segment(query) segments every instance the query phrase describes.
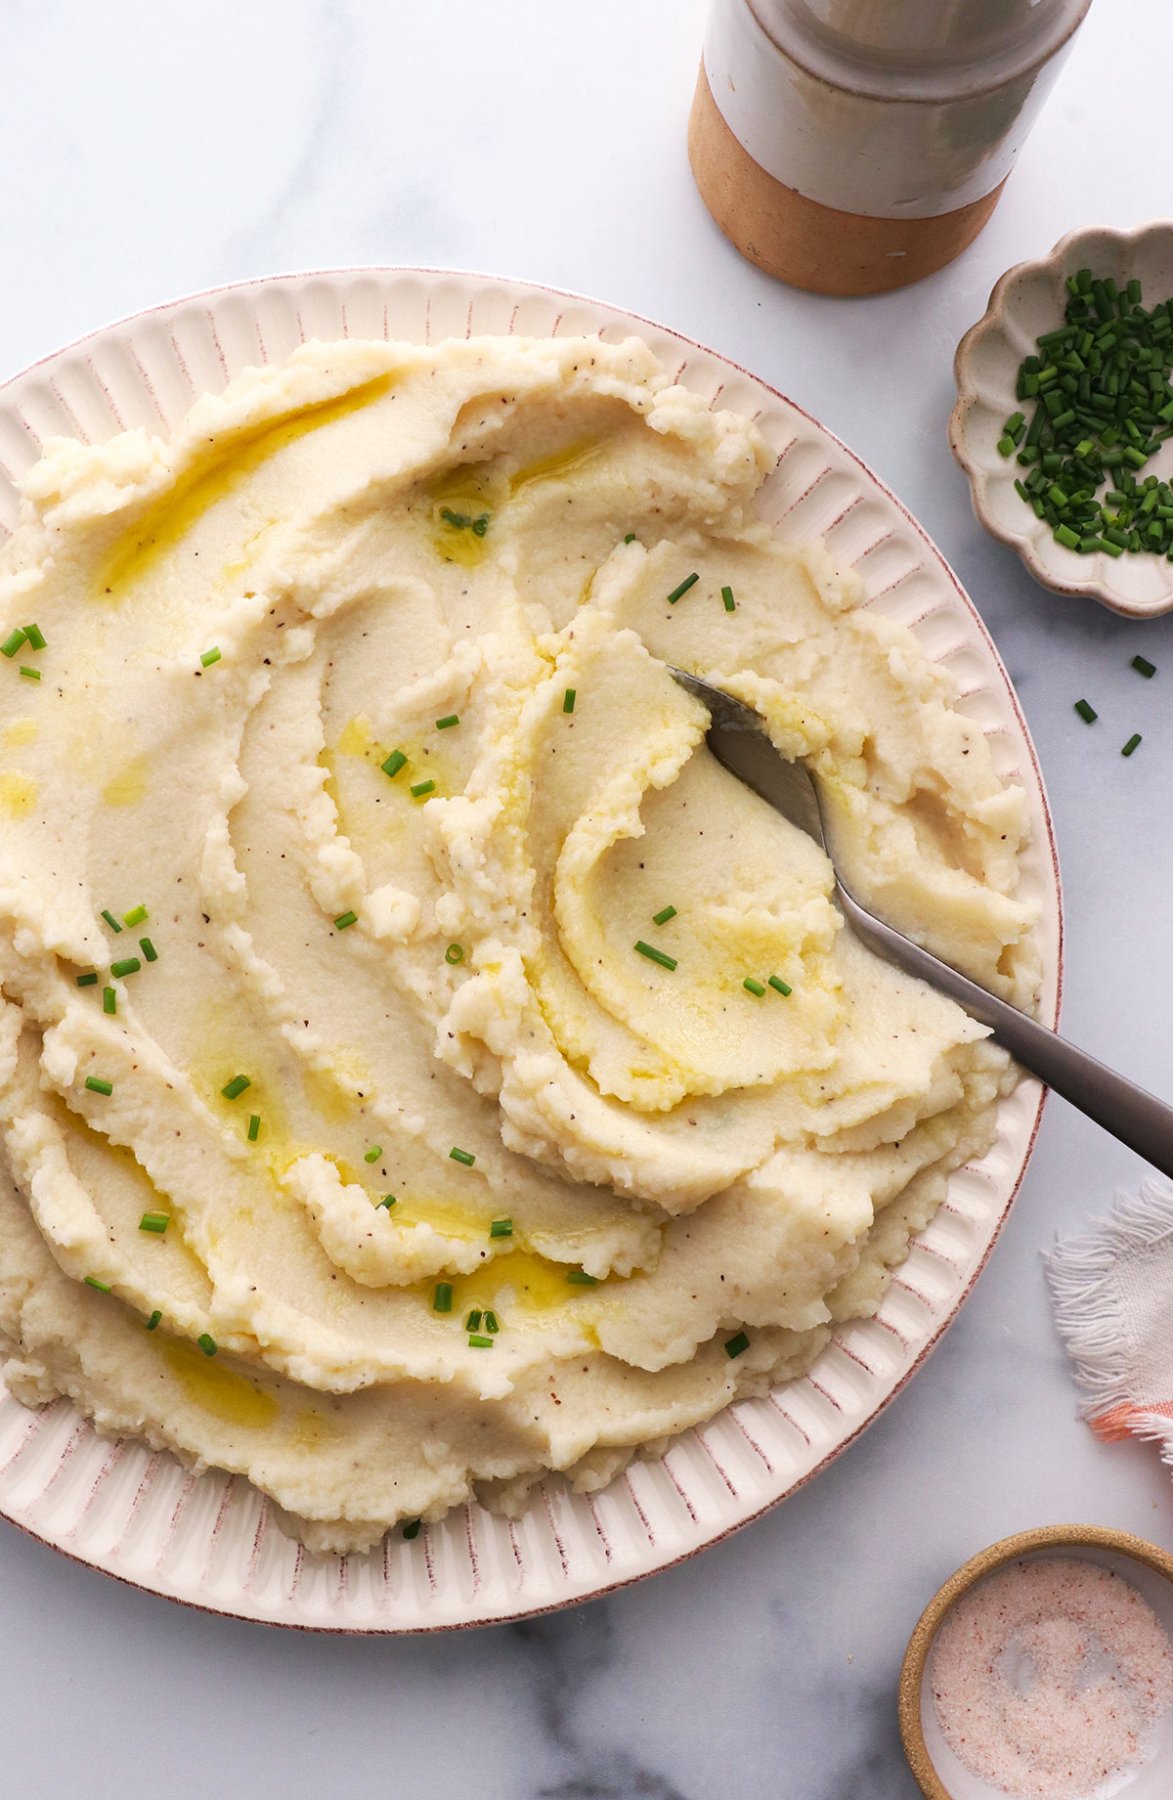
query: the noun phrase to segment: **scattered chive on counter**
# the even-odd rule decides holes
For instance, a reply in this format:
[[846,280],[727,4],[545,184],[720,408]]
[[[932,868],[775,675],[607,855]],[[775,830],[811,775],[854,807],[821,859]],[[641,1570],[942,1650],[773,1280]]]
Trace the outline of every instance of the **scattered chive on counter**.
[[726,1354],[730,1359],[734,1359],[742,1354],[749,1346],[749,1340],[746,1332],[742,1331],[725,1341],[724,1347]]
[[1138,654],[1131,660],[1131,667],[1147,679],[1153,677],[1156,672],[1156,666],[1142,655]]
[[672,905],[668,905],[653,916],[653,923],[659,926],[666,923],[677,915],[677,909]]
[[667,595],[668,604],[674,604],[688,592],[699,580],[699,573],[693,572],[688,576],[673,590]]
[[1005,420],[997,450],[1028,473],[1014,481],[1019,495],[1052,530],[1056,541],[1079,554],[1145,552],[1173,560],[1173,491],[1168,482],[1139,474],[1173,430],[1173,298],[1145,310],[1140,282],[1134,279],[1119,289],[1112,278],[1098,279],[1086,267],[1067,277],[1065,324],[1037,338],[1037,353],[1023,359],[1016,383],[1017,400],[1034,404],[1030,418],[1020,409]]
[[170,1215],[159,1212],[148,1211],[143,1214],[140,1220],[139,1231],[162,1235],[166,1233],[170,1220]]
[[1074,710],[1086,723],[1090,724],[1096,721],[1098,715],[1087,700],[1082,698],[1074,704]]
[[251,1078],[239,1073],[233,1078],[220,1090],[222,1097],[231,1101],[240,1097],[251,1085]]
[[678,960],[642,940],[637,940],[634,946],[636,951],[650,960],[670,971],[674,971],[678,965]]
[[1121,755],[1125,757],[1130,757],[1141,743],[1142,739],[1140,734],[1134,733],[1128,740],[1122,748]]
[[458,1147],[452,1147],[449,1153],[449,1158],[471,1168],[476,1161],[475,1153],[471,1153]]

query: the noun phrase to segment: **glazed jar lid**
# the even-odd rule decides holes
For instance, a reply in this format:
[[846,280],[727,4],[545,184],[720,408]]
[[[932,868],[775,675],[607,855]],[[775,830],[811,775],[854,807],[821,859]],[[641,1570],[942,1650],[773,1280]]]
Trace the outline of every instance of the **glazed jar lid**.
[[1084,18],[1091,0],[899,0],[746,0],[761,27],[774,42],[824,81],[851,91],[877,91],[894,97],[918,91],[929,97],[944,91],[987,90],[1031,71],[1056,53]]

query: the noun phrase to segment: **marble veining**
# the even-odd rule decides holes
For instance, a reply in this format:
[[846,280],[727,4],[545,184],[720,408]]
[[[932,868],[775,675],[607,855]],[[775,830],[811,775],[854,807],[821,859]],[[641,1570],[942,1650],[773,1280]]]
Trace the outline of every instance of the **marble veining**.
[[[96,326],[179,292],[284,268],[416,261],[511,273],[611,299],[706,341],[786,391],[848,441],[920,516],[978,603],[1018,686],[1052,798],[1065,877],[1068,935],[1065,1029],[1138,1080],[1169,1087],[1173,964],[1163,951],[1173,874],[1168,768],[1173,752],[1173,618],[1138,624],[1039,591],[1011,553],[983,537],[945,444],[953,348],[1001,272],[1081,224],[1133,225],[1167,210],[1161,59],[1134,55],[1164,21],[1161,0],[1132,0],[1133,32],[1118,32],[1113,7],[1095,7],[988,229],[961,261],[924,285],[878,300],[835,302],[787,291],[742,262],[718,234],[690,184],[683,133],[703,30],[706,0],[602,0],[576,11],[520,0],[490,10],[466,0],[205,0],[201,6],[13,2],[0,13],[3,375]],[[147,1790],[191,1800],[215,1791],[328,1800],[358,1793],[519,1800],[916,1800],[895,1733],[894,1682],[906,1636],[934,1587],[976,1548],[1015,1529],[1067,1519],[1123,1526],[1173,1548],[1173,1489],[1145,1446],[1099,1446],[1076,1420],[1073,1388],[1051,1322],[1038,1252],[1140,1177],[1138,1160],[1054,1101],[1014,1215],[970,1304],[925,1369],[852,1451],[779,1510],[697,1559],[593,1605],[508,1627],[400,1641],[302,1637],[193,1613],[122,1587],[0,1526],[3,1790],[30,1800]],[[1111,156],[1100,131],[1106,93],[1130,95]],[[1138,650],[1159,666],[1149,683],[1128,667]],[[1084,694],[1101,716],[1089,729],[1071,711]],[[1118,750],[1133,730],[1145,740],[1129,761]]]

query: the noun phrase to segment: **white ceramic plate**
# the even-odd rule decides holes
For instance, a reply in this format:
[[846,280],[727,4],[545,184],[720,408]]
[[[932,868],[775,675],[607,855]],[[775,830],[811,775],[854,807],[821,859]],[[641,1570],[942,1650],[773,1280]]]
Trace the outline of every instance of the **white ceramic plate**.
[[[639,1461],[600,1494],[573,1496],[557,1478],[544,1483],[516,1523],[469,1504],[406,1543],[397,1530],[366,1556],[313,1557],[280,1533],[263,1498],[245,1481],[212,1471],[197,1475],[138,1443],[104,1441],[66,1400],[29,1413],[0,1387],[0,1514],[80,1561],[162,1595],[221,1612],[294,1627],[359,1633],[432,1630],[512,1618],[586,1599],[675,1563],[742,1526],[809,1479],[855,1438],[902,1386],[954,1317],[989,1253],[1026,1168],[1041,1110],[1040,1085],[1024,1079],[999,1108],[997,1141],[987,1156],[953,1175],[944,1205],[895,1275],[877,1317],[841,1328],[807,1375],[679,1437],[662,1461]],[[763,494],[763,513],[786,539],[825,536],[839,562],[860,571],[869,604],[904,622],[959,681],[963,707],[989,737],[998,769],[1025,787],[1032,829],[1022,886],[1041,905],[1042,1017],[1056,1019],[1062,954],[1058,868],[1046,798],[1032,745],[1008,677],[974,608],[938,551],[898,501],[840,441],[784,397],[725,359],[672,332],[602,304],[521,283],[428,270],[358,270],[272,278],[223,289],[147,311],[52,356],[0,388],[0,533],[11,528],[18,508],[13,485],[52,433],[102,440],[123,427],[171,428],[198,393],[218,390],[245,366],[283,359],[305,338],[390,337],[424,342],[478,333],[643,335],[679,381],[715,404],[755,417],[779,458]]]
[[[1020,472],[1014,458],[1003,458],[996,449],[1004,421],[1019,408],[1014,391],[1022,358],[1035,352],[1037,336],[1062,325],[1067,297],[1066,276],[1086,266],[1098,277],[1112,277],[1121,288],[1132,278],[1140,279],[1147,309],[1173,295],[1173,222],[1157,222],[1130,232],[1091,227],[1065,236],[1044,259],[1018,264],[1005,273],[994,287],[986,313],[960,340],[954,362],[958,398],[949,422],[952,451],[969,478],[974,514],[992,535],[1015,550],[1037,580],[1060,594],[1090,596],[1117,613],[1134,618],[1154,617],[1173,610],[1173,565],[1157,554],[1127,553],[1115,559],[1101,552],[1084,556],[1057,542],[1047,522],[1038,519],[1013,487]],[[1143,471],[1169,479],[1173,450],[1164,446]]]

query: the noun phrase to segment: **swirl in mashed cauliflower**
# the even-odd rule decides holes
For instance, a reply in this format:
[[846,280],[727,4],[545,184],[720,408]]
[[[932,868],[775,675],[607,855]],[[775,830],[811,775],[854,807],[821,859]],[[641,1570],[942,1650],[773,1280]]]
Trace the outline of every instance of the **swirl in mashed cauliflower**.
[[0,1125],[0,1336],[9,1386],[31,1405],[66,1393],[100,1426],[251,1478],[311,1547],[363,1548],[399,1519],[434,1518],[471,1495],[513,1509],[546,1470],[598,1487],[632,1455],[807,1367],[837,1321],[867,1313],[954,1169],[990,1143],[1010,1063],[953,1004],[869,955],[842,925],[824,854],[718,766],[704,747],[705,712],[666,673],[669,660],[724,684],[760,710],[778,747],[818,771],[852,880],[880,911],[1002,994],[1029,1005],[1036,977],[1029,910],[1015,897],[1023,796],[996,776],[984,738],[910,634],[866,610],[820,549],[783,548],[752,512],[770,457],[753,425],[673,387],[641,341],[505,341],[316,344],[199,402],[170,440],[135,429],[96,447],[58,439],[26,479],[22,520],[0,563],[0,637],[37,625],[0,670]]

